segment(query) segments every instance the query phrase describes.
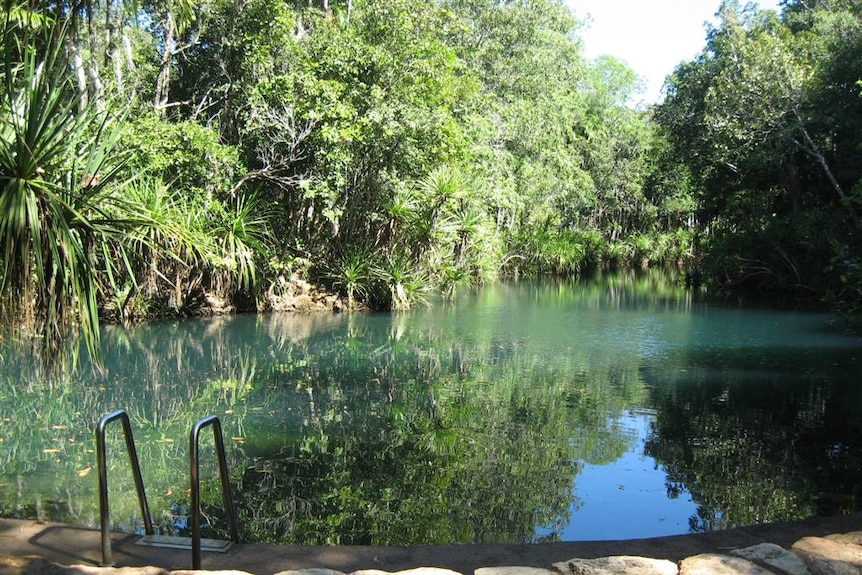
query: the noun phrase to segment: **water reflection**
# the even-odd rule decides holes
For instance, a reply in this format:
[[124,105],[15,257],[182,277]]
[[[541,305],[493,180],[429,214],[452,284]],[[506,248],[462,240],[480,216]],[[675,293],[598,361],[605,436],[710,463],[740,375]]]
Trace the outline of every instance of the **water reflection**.
[[[653,536],[860,509],[860,442],[859,340],[826,330],[825,315],[736,308],[709,303],[666,276],[625,274],[584,282],[507,282],[425,310],[399,314],[245,316],[106,329],[104,373],[85,370],[48,383],[12,348],[0,353],[0,514],[94,525],[98,517],[92,429],[101,414],[120,407],[131,412],[154,520],[164,532],[183,534],[187,484],[187,437],[192,422],[212,412],[220,416],[227,437],[243,540],[300,543],[420,544],[493,541],[512,542]],[[133,488],[118,437],[110,437],[113,518],[128,530],[139,522]],[[223,528],[217,481],[202,485],[212,530]]]
[[697,514],[697,505],[687,491],[675,491],[668,485],[666,469],[652,457],[644,453],[644,446],[653,427],[656,415],[650,410],[640,409],[626,412],[615,424],[632,437],[632,447],[616,460],[605,464],[587,464],[581,471],[577,479],[575,493],[579,504],[574,519],[563,531],[563,540],[577,541],[639,538],[648,533],[652,536],[676,535],[688,531],[690,517]]

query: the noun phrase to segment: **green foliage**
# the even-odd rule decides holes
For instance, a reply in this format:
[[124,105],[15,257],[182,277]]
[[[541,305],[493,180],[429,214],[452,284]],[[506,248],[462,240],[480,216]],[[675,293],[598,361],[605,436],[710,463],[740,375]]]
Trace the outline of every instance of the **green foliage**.
[[167,121],[152,114],[143,114],[125,123],[118,151],[131,156],[124,170],[130,177],[143,173],[150,177],[160,179],[190,198],[196,195],[202,195],[224,201],[231,199],[229,193],[244,170],[236,148],[220,144],[217,132],[190,121],[176,122]]
[[[100,352],[100,315],[121,321],[201,313],[214,300],[252,310],[264,289],[299,270],[347,295],[348,307],[404,310],[424,302],[434,288],[451,297],[506,273],[571,276],[613,268],[661,265],[702,269],[713,282],[827,300],[845,315],[860,316],[860,188],[862,26],[858,2],[786,2],[780,16],[725,1],[703,52],[669,77],[666,101],[649,112],[626,105],[639,86],[631,70],[612,58],[584,61],[575,18],[560,0],[509,2],[483,0],[330,2],[328,12],[312,2],[206,0],[173,2],[6,5],[3,23],[3,91],[0,113],[0,323],[53,357],[77,328],[94,359]],[[253,396],[288,387],[313,395],[322,380],[329,407],[320,414],[312,398],[304,439],[289,444],[298,458],[246,472],[275,518],[250,527],[259,536],[292,526],[313,542],[346,541],[355,529],[365,541],[461,537],[474,525],[477,539],[496,540],[499,534],[468,510],[469,500],[491,508],[513,507],[514,539],[527,540],[537,512],[550,523],[564,511],[570,483],[544,473],[549,468],[568,475],[577,469],[554,458],[574,446],[549,442],[534,462],[521,457],[546,438],[539,432],[571,423],[571,410],[549,422],[533,397],[521,397],[505,374],[536,371],[553,403],[564,378],[524,359],[510,373],[455,358],[465,344],[436,333],[418,349],[439,346],[446,353],[398,355],[404,329],[393,327],[391,360],[363,379],[386,388],[388,400],[370,419],[368,435],[352,441],[341,436],[340,422],[354,409],[339,387],[354,378],[352,353],[379,354],[355,338],[331,373],[289,356],[266,372],[270,389],[252,385],[260,371],[248,361],[235,373],[221,374],[168,411],[134,413],[149,426],[148,448],[170,461],[178,455],[166,437],[155,437],[164,424],[176,431],[197,405],[236,408]],[[733,499],[733,521],[772,520],[811,506],[786,483],[740,462],[741,453],[760,447],[722,433],[721,419],[703,411],[707,448],[694,454],[658,453],[687,483],[690,470],[738,471],[751,497]],[[581,388],[565,405],[587,420],[626,404],[627,397]],[[25,437],[39,391],[3,381],[4,405],[22,405],[14,420],[17,435]],[[327,516],[312,516],[298,497],[270,498],[288,481],[307,482],[320,492]],[[469,409],[491,413],[487,444],[466,442],[453,430]],[[499,477],[513,477],[521,493],[551,493],[551,504],[518,506],[497,496],[508,487]],[[710,528],[724,492],[704,483],[696,493],[705,503],[699,526]],[[588,453],[611,458],[625,439],[605,437],[590,426]],[[432,389],[402,388],[451,361],[457,368]],[[429,513],[428,500],[449,500],[457,511],[448,518]],[[504,383],[492,404],[481,386],[491,375]],[[776,506],[754,516],[744,511],[772,494]],[[45,414],[71,427],[81,410]],[[152,351],[151,362],[184,355],[178,349]],[[404,405],[427,401],[421,416],[404,416]],[[84,450],[63,444],[82,473]],[[682,440],[690,436],[661,422],[657,431]],[[406,526],[397,518],[419,509],[420,525]],[[383,471],[403,479],[396,487],[378,484]],[[68,401],[67,389],[50,389],[49,400]],[[418,375],[397,371],[405,362],[425,370]],[[3,465],[28,467],[33,461],[8,459]],[[525,413],[543,426],[519,426]],[[446,468],[443,456],[455,454],[460,464]],[[141,380],[163,382],[142,368]]]
[[667,100],[656,110],[656,119],[666,131],[672,147],[661,162],[677,173],[676,180],[696,192],[696,220],[703,233],[698,256],[709,278],[726,285],[789,293],[805,297],[822,297],[829,289],[833,295],[841,292],[827,268],[833,259],[859,250],[859,212],[852,200],[852,190],[862,175],[851,156],[860,144],[858,127],[862,112],[855,73],[847,73],[862,60],[862,29],[859,25],[859,8],[854,4],[788,3],[780,20],[775,13],[740,8],[739,3],[725,2],[720,11],[721,23],[710,31],[707,47],[697,59],[680,66],[670,80]]
[[[79,99],[109,108],[112,94],[129,103],[132,112],[123,127],[118,150],[129,157],[121,173],[143,213],[169,227],[159,232],[141,230],[134,251],[106,285],[103,309],[126,319],[148,308],[189,314],[200,308],[207,292],[223,297],[260,290],[277,278],[258,276],[262,261],[276,277],[301,245],[305,270],[326,270],[331,282],[334,269],[351,270],[342,257],[359,244],[374,252],[372,280],[358,282],[342,276],[337,285],[373,307],[404,308],[429,285],[448,293],[495,279],[509,256],[505,246],[541,221],[553,221],[562,237],[597,230],[611,243],[654,226],[655,213],[641,192],[653,139],[644,115],[623,106],[638,84],[631,71],[615,60],[584,63],[576,35],[578,24],[564,5],[552,0],[522,5],[481,1],[452,3],[372,1],[354,4],[333,3],[330,13],[316,7],[258,0],[242,4],[218,0],[202,3],[111,6],[95,2],[86,16],[86,30],[68,42]],[[542,248],[560,253],[557,274],[579,270],[581,257],[561,245]],[[267,237],[243,236],[241,220],[254,221]],[[81,13],[58,13],[76,25]],[[149,196],[156,204],[141,203],[144,186]],[[126,314],[123,300],[140,311]]]
[[516,250],[516,255],[512,256],[508,263],[513,273],[531,275],[544,275],[573,276],[585,271],[589,263],[588,247],[581,236],[568,232],[558,232],[553,230],[547,225],[538,227],[514,239]]
[[[213,216],[207,231],[209,236],[214,237],[216,246],[214,266],[218,269],[222,269],[228,272],[216,292],[222,294],[230,294],[236,291],[251,293],[258,287],[257,274],[261,262],[269,259],[270,251],[275,242],[271,229],[271,223],[274,218],[274,213],[271,207],[258,195],[237,196],[226,209],[215,201],[208,207]],[[231,278],[236,278],[236,290],[231,289]]]
[[[175,313],[189,308],[193,290],[184,285],[190,267],[201,267],[213,250],[213,240],[205,231],[206,220],[202,204],[187,197],[180,190],[173,190],[159,179],[142,176],[128,182],[124,190],[129,205],[152,225],[140,228],[127,242],[128,266],[115,287],[116,292],[125,292],[124,302],[112,311],[121,321],[139,320],[168,313]],[[135,308],[148,310],[141,318],[125,307],[137,299],[139,294],[145,298],[143,302],[137,300]]]
[[372,248],[358,246],[347,250],[340,255],[326,273],[327,278],[335,289],[342,290],[348,297],[348,309],[353,310],[357,305],[356,297],[367,298],[373,292],[373,285],[378,277],[374,266],[379,255]]
[[430,280],[421,267],[406,254],[391,254],[380,271],[381,278],[389,290],[389,307],[393,310],[408,310],[418,304],[427,303],[427,295],[432,285]]
[[118,136],[114,118],[98,113],[94,106],[78,106],[62,50],[66,29],[51,27],[37,35],[20,37],[13,19],[3,19],[4,93],[0,108],[0,230],[3,262],[0,272],[0,295],[2,322],[19,334],[38,337],[40,349],[47,358],[65,349],[64,340],[77,324],[81,326],[91,355],[99,356],[99,330],[98,307],[100,276],[111,273],[110,251],[135,224],[128,220],[116,220],[110,216],[111,206],[121,206],[111,185],[116,171],[107,158]]
[[[253,296],[260,287],[257,281],[258,271],[268,259],[273,241],[271,223],[274,217],[272,209],[256,195],[237,196],[227,207],[217,200],[198,196],[189,196],[185,190],[171,188],[160,180],[143,177],[128,183],[126,190],[130,201],[153,225],[145,230],[145,235],[135,237],[128,250],[135,256],[128,269],[130,284],[143,289],[143,295],[152,302],[151,311],[161,310],[175,314],[195,312],[203,303],[204,291],[217,297],[230,299],[236,296]],[[135,319],[122,309],[117,310],[123,320]]]
[[[666,102],[649,111],[628,105],[641,83],[623,63],[607,57],[585,62],[578,36],[580,25],[561,1],[545,0],[530,3],[393,1],[333,2],[328,11],[313,3],[211,1],[199,3],[112,6],[94,2],[91,14],[62,9],[51,15],[77,31],[65,44],[64,104],[109,110],[122,100],[130,109],[117,150],[127,161],[118,173],[131,183],[126,197],[140,199],[140,185],[157,187],[162,204],[117,206],[107,211],[112,219],[144,217],[168,226],[159,231],[134,225],[138,240],[103,249],[98,258],[107,272],[97,280],[102,311],[118,317],[199,312],[211,296],[249,309],[286,269],[300,268],[349,295],[350,305],[386,309],[410,307],[430,288],[449,294],[494,280],[502,272],[567,275],[617,267],[666,266],[702,268],[709,278],[726,283],[815,295],[837,287],[836,276],[820,277],[840,246],[857,247],[858,209],[853,191],[862,179],[853,161],[862,115],[855,68],[862,52],[857,8],[851,3],[805,5],[789,2],[781,16],[727,2],[702,54],[677,68],[668,83]],[[35,33],[48,19],[37,12],[25,27],[16,8],[9,25]],[[356,246],[365,246],[366,271],[356,267]],[[819,227],[831,217],[840,223],[828,233]],[[10,41],[4,53],[24,54]]]
[[623,241],[611,241],[598,231],[583,232],[557,231],[546,224],[525,234],[512,237],[513,254],[507,262],[507,271],[517,275],[524,274],[530,276],[542,275],[575,276],[596,271],[619,268],[636,269],[657,266],[669,269],[684,269],[694,263],[693,248],[693,234],[684,230],[673,232],[648,232],[631,236]]

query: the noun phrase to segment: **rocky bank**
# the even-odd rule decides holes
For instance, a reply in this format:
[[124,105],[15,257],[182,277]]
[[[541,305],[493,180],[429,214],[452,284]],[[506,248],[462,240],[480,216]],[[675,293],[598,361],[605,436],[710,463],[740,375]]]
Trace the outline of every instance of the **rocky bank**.
[[[472,575],[862,575],[862,531],[818,537],[805,537],[797,541],[788,549],[772,543],[764,543],[740,549],[730,549],[725,553],[700,554],[685,558],[677,563],[664,559],[635,556],[615,556],[587,559],[574,558],[542,568],[515,566],[484,567],[475,570]],[[246,572],[233,570],[215,571],[167,570],[156,567],[98,567],[87,565],[60,565],[36,556],[23,557],[0,555],[0,575],[253,575]],[[426,567],[395,572],[367,569],[355,571],[349,575],[469,575],[446,569]],[[279,572],[273,575],[348,575],[336,570],[312,568]],[[267,572],[256,575],[272,575]]]

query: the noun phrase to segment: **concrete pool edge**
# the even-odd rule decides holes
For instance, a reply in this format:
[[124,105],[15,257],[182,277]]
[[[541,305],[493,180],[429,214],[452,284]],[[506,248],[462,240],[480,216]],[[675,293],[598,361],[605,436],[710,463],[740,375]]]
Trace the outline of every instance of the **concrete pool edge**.
[[[328,569],[345,573],[371,569],[394,572],[423,567],[436,567],[470,575],[480,568],[513,566],[552,569],[554,564],[575,558],[590,559],[614,556],[635,556],[666,560],[677,563],[688,557],[704,554],[725,554],[733,550],[769,543],[788,549],[801,539],[862,531],[862,512],[848,515],[750,526],[708,533],[616,541],[589,541],[531,544],[494,544],[394,547],[350,546],[316,546],[237,544],[225,553],[204,553],[202,567],[206,570],[238,570],[259,575],[270,575],[284,571],[304,569]],[[19,557],[34,556],[62,565],[98,565],[101,559],[100,534],[97,529],[24,520],[0,519],[0,555]],[[118,533],[112,535],[114,559],[117,565],[134,567],[153,566],[169,570],[191,569],[191,555],[187,550],[146,547],[134,544],[140,536]]]

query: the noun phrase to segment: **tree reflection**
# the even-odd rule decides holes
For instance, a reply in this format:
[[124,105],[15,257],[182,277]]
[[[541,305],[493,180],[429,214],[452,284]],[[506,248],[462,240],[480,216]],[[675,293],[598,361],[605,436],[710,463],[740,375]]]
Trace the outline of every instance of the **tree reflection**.
[[[698,506],[698,514],[690,519],[691,531],[704,531],[769,522],[791,520],[858,511],[862,506],[859,487],[861,442],[862,400],[858,386],[827,384],[827,373],[812,374],[806,358],[795,357],[785,349],[747,348],[713,355],[689,353],[684,361],[686,368],[645,373],[645,380],[652,384],[650,401],[658,415],[644,451],[667,469],[669,496],[688,491]],[[840,355],[843,351],[820,350],[822,365],[830,365],[829,353]],[[757,368],[765,361],[780,366],[769,373]]]
[[[584,282],[506,283],[451,304],[442,304],[420,313],[236,317],[110,329],[103,337],[105,372],[80,371],[49,382],[12,349],[0,354],[0,515],[94,525],[98,516],[92,430],[100,415],[121,407],[130,412],[155,522],[164,533],[186,534],[188,432],[193,422],[212,413],[220,416],[226,438],[244,542],[412,544],[557,540],[578,506],[573,490],[583,465],[612,463],[633,447],[635,436],[616,422],[627,410],[649,408],[657,415],[645,449],[668,473],[668,496],[690,493],[700,507],[690,526],[696,531],[860,509],[862,391],[847,374],[846,350],[813,336],[786,348],[770,326],[775,316],[714,314],[672,281],[626,274]],[[135,530],[137,506],[119,434],[108,437],[112,515],[121,529]],[[203,497],[214,537],[223,523],[214,460],[203,455]],[[762,329],[768,344],[750,345],[751,331]]]
[[[98,514],[93,478],[79,477],[92,455],[92,426],[100,414],[121,406],[130,410],[156,526],[166,533],[186,534],[186,525],[176,514],[186,506],[185,447],[190,422],[216,412],[235,447],[231,461],[244,540],[303,543],[425,544],[487,541],[518,542],[558,539],[573,506],[573,484],[583,462],[611,461],[627,450],[632,438],[606,422],[642,396],[635,357],[597,362],[590,349],[573,349],[560,361],[550,359],[544,350],[505,335],[494,321],[469,324],[469,338],[447,321],[435,326],[418,323],[408,315],[318,317],[293,324],[281,316],[145,325],[128,332],[119,328],[106,334],[105,373],[80,373],[58,384],[64,395],[49,407],[41,404],[40,386],[22,390],[11,377],[1,386],[4,450],[38,452],[46,443],[26,439],[35,427],[11,398],[23,393],[31,405],[82,447],[74,457],[50,460],[52,499],[62,503],[44,519],[93,524]],[[135,505],[119,438],[108,437],[112,483],[112,507],[119,527],[135,528]],[[34,481],[12,498],[5,479],[29,473],[11,465],[11,456],[0,470],[0,497],[5,515],[27,516],[27,502],[44,498],[43,486]],[[220,516],[215,485],[204,482],[204,501],[215,528]],[[62,497],[72,484],[81,492],[74,503]]]
[[[310,356],[292,362],[305,368],[292,370],[286,382],[276,372],[270,385],[282,387],[278,393],[294,393],[298,404],[307,396],[302,415],[280,422],[260,421],[246,445],[246,454],[256,462],[243,473],[240,502],[252,520],[246,523],[249,539],[279,542],[373,544],[433,544],[473,542],[525,542],[538,540],[537,529],[550,533],[544,538],[553,541],[568,522],[573,500],[573,483],[583,461],[596,457],[618,458],[629,446],[606,422],[614,410],[626,405],[626,398],[613,393],[604,375],[591,380],[580,371],[549,368],[535,355],[493,345],[493,338],[476,337],[472,344],[452,340],[442,332],[401,330],[382,347],[380,338],[359,329],[346,344],[333,339],[331,349],[315,345],[316,354],[329,358],[318,367]],[[300,424],[300,430],[279,443],[277,425]],[[302,373],[314,374],[303,383]]]

